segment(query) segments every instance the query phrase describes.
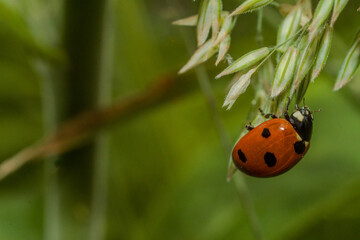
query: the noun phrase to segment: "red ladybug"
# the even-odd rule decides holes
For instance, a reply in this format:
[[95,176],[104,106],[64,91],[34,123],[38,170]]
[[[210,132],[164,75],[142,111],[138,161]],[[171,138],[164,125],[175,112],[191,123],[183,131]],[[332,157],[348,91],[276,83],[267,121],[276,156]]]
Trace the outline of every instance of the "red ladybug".
[[250,126],[246,126],[249,132],[240,139],[235,146],[232,153],[233,160],[238,169],[249,175],[257,177],[270,177],[282,174],[299,162],[309,149],[310,139],[312,134],[313,120],[312,111],[304,105],[303,109],[296,106],[296,111],[289,116],[287,108],[284,114],[285,119],[278,118],[273,114],[264,114],[260,108],[260,111],[265,118],[273,117],[255,128]]

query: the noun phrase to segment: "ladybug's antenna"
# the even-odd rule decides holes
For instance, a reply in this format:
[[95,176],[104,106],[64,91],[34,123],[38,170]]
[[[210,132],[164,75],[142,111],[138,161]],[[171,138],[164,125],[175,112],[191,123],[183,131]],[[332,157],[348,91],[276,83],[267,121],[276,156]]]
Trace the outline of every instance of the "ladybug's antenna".
[[312,113],[321,112],[322,111],[321,107],[320,109],[313,111],[312,112]]
[[306,106],[305,101],[305,96],[303,99],[303,103],[304,107]]

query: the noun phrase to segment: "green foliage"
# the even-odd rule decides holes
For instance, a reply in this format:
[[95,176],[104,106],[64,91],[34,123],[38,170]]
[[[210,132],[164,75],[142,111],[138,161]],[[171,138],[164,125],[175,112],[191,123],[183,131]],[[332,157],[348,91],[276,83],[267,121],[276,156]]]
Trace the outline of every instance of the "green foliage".
[[[113,125],[109,130],[110,140],[107,182],[105,239],[127,239],[131,240],[152,239],[255,239],[250,223],[233,183],[226,182],[228,153],[224,154],[205,96],[195,87],[190,93],[162,106],[140,114],[128,121]],[[314,84],[310,83],[306,94],[307,104],[315,109],[322,108],[322,112],[315,114],[314,131],[310,149],[305,158],[291,171],[279,177],[268,179],[245,178],[265,239],[358,239],[360,235],[359,186],[360,157],[358,147],[360,133],[359,118],[359,99],[358,74],[350,86],[334,93],[332,87],[342,63],[352,43],[354,36],[352,24],[360,21],[356,1],[349,1],[334,27],[333,44],[328,63]],[[20,12],[4,4],[0,4],[0,134],[0,155],[2,160],[41,138],[44,132],[42,101],[45,80],[36,67],[39,61],[51,67],[64,64],[61,52],[42,42]],[[111,26],[115,33],[113,98],[126,97],[150,85],[164,74],[175,73],[190,56],[186,52],[186,44],[178,27],[170,24],[179,15],[194,14],[198,6],[190,1],[179,1],[184,11],[176,7],[175,2],[130,0],[132,1],[116,1],[114,12],[115,26]],[[45,189],[49,183],[43,180],[43,162],[39,161],[28,165],[0,183],[0,239],[39,239],[43,237],[47,210],[44,205]],[[233,143],[244,128],[253,95],[259,92],[251,88],[239,97],[232,111],[225,111],[221,109],[227,83],[223,79],[211,81],[220,115]],[[248,22],[232,32],[232,56],[241,56],[257,47],[254,42],[256,19],[252,14],[238,16],[238,23]],[[264,41],[276,41],[276,31],[282,19],[278,12],[267,6],[264,10]],[[219,68],[211,67],[212,62],[206,65],[212,80],[226,64],[220,63]],[[87,216],[88,209],[74,209],[75,221]],[[261,68],[271,73],[264,72],[263,76],[274,75],[269,61]],[[227,1],[226,8],[235,9],[239,2]],[[272,79],[263,79],[269,86]],[[277,25],[273,27],[267,16]],[[195,31],[192,39],[195,45]]]

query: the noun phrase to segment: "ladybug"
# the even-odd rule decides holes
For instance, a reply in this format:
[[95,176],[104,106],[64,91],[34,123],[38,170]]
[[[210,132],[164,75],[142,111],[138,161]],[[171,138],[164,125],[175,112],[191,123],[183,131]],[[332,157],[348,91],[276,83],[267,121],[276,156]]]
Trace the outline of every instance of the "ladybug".
[[279,118],[274,114],[266,114],[260,109],[261,114],[267,119],[271,117],[272,119],[266,121],[256,127],[246,126],[249,132],[240,139],[235,146],[232,152],[233,161],[237,168],[246,174],[257,177],[271,177],[279,175],[285,172],[291,168],[303,158],[309,148],[313,125],[313,118],[312,111],[306,106],[299,108],[296,104],[296,110],[289,117],[288,110],[289,102],[284,113],[285,118]]

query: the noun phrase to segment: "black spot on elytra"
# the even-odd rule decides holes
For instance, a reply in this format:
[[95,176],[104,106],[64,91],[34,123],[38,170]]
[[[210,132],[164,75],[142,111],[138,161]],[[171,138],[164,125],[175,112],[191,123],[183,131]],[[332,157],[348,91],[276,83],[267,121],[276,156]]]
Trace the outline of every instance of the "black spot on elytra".
[[272,167],[276,165],[277,160],[274,154],[269,152],[267,152],[264,156],[265,163],[266,163],[268,167]]
[[299,141],[294,144],[294,149],[297,154],[302,154],[305,150],[305,142],[303,141]]
[[241,161],[245,163],[247,160],[246,156],[245,155],[241,150],[240,148],[238,151],[238,155]]
[[270,132],[268,128],[264,128],[262,133],[262,137],[266,138],[270,137],[271,133],[270,135]]

